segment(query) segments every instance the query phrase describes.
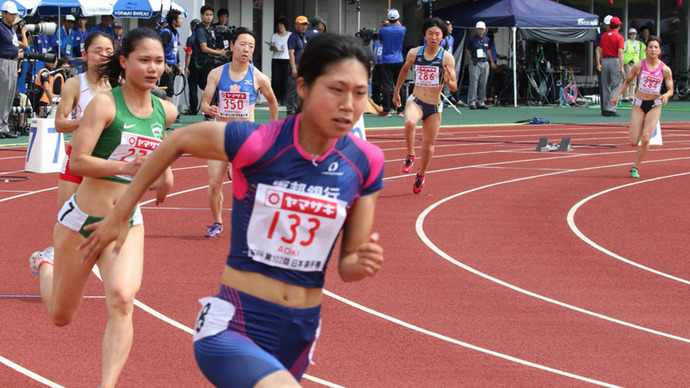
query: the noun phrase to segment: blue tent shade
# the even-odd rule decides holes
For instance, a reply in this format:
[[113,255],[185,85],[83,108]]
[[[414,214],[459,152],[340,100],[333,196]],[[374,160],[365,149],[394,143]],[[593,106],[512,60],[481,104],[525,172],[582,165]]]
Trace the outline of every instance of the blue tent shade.
[[41,0],[38,5],[37,8],[38,13],[43,16],[55,16],[59,14],[63,16],[68,15],[74,15],[79,13],[81,5],[78,0]]
[[446,20],[450,20],[455,27],[474,28],[477,21],[484,21],[488,27],[548,28],[593,28],[599,26],[598,16],[582,11],[548,0],[483,0],[478,2],[468,1],[435,11],[436,15]]

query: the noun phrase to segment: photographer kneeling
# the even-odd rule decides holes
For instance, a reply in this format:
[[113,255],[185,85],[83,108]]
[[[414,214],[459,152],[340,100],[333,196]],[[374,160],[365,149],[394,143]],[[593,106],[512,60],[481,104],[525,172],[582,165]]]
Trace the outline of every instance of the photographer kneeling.
[[50,107],[53,103],[55,98],[60,96],[62,88],[66,77],[65,74],[69,69],[69,59],[65,58],[61,58],[60,60],[48,61],[45,62],[45,67],[41,69],[35,79],[35,84],[41,88],[43,92],[34,106],[37,107],[37,117],[42,118],[48,116],[49,112],[45,107]]

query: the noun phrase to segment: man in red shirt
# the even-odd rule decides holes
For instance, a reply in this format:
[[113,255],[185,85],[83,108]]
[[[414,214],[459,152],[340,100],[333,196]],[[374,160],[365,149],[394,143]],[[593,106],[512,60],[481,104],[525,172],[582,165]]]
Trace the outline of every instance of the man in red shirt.
[[609,31],[602,35],[597,49],[599,62],[597,64],[597,70],[601,72],[601,93],[602,115],[606,116],[621,117],[617,112],[617,107],[610,104],[609,102],[613,95],[619,88],[625,76],[624,63],[624,54],[625,40],[619,32],[621,23],[620,18],[613,16],[609,24],[610,28]]

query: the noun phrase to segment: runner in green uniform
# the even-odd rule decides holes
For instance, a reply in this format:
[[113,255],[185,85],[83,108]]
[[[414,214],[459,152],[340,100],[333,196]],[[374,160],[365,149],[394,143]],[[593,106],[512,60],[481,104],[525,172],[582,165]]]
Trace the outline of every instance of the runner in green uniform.
[[[177,116],[177,110],[172,103],[153,97],[150,91],[155,86],[165,67],[163,47],[155,31],[148,28],[137,28],[127,34],[118,50],[100,71],[107,77],[114,89],[96,95],[88,105],[81,120],[80,127],[71,142],[73,148],[70,163],[73,173],[85,176],[76,193],[60,210],[54,231],[54,265],[41,265],[53,263],[49,252],[32,256],[31,268],[39,273],[42,299],[54,324],[58,326],[66,326],[74,320],[82,301],[86,284],[93,267],[97,262],[104,284],[108,317],[102,345],[102,368],[101,387],[113,387],[129,355],[133,336],[132,316],[134,299],[142,280],[144,230],[140,210],[136,210],[131,217],[127,241],[116,257],[112,257],[112,247],[108,248],[95,260],[85,261],[84,254],[76,249],[88,234],[82,228],[106,216],[125,190],[147,155],[153,151],[162,140],[165,128],[174,122]],[[172,188],[172,173],[170,169],[152,186],[157,192],[157,197],[160,202]]]

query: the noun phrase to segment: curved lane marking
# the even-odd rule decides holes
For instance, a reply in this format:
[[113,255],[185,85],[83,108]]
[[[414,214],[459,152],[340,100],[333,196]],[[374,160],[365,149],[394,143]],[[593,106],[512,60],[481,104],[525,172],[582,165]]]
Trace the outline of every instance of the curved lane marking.
[[615,187],[593,194],[579,202],[570,209],[567,216],[567,222],[574,234],[586,243],[605,254],[610,256],[617,260],[663,277],[685,284],[690,285],[690,280],[680,278],[664,272],[643,265],[623,257],[599,245],[584,235],[576,225],[574,220],[575,214],[585,203],[597,197],[619,189],[625,188],[640,184],[652,182],[663,179],[673,178],[686,175],[690,175],[690,171],[666,176],[651,178]]
[[[440,256],[450,262],[476,275],[505,287],[532,297],[563,307],[601,319],[631,328],[667,338],[683,342],[690,343],[690,339],[627,322],[553,299],[519,287],[482,272],[456,260],[435,245],[427,236],[423,228],[423,224],[426,217],[429,213],[442,204],[458,197],[485,189],[507,184],[561,174],[599,169],[604,168],[609,168],[629,165],[629,163],[622,163],[613,165],[590,167],[568,171],[560,171],[509,180],[486,185],[454,194],[436,202],[424,210],[417,219],[415,227],[418,235],[427,246]],[[690,157],[682,157],[652,161],[647,163],[654,163],[690,159]]]

